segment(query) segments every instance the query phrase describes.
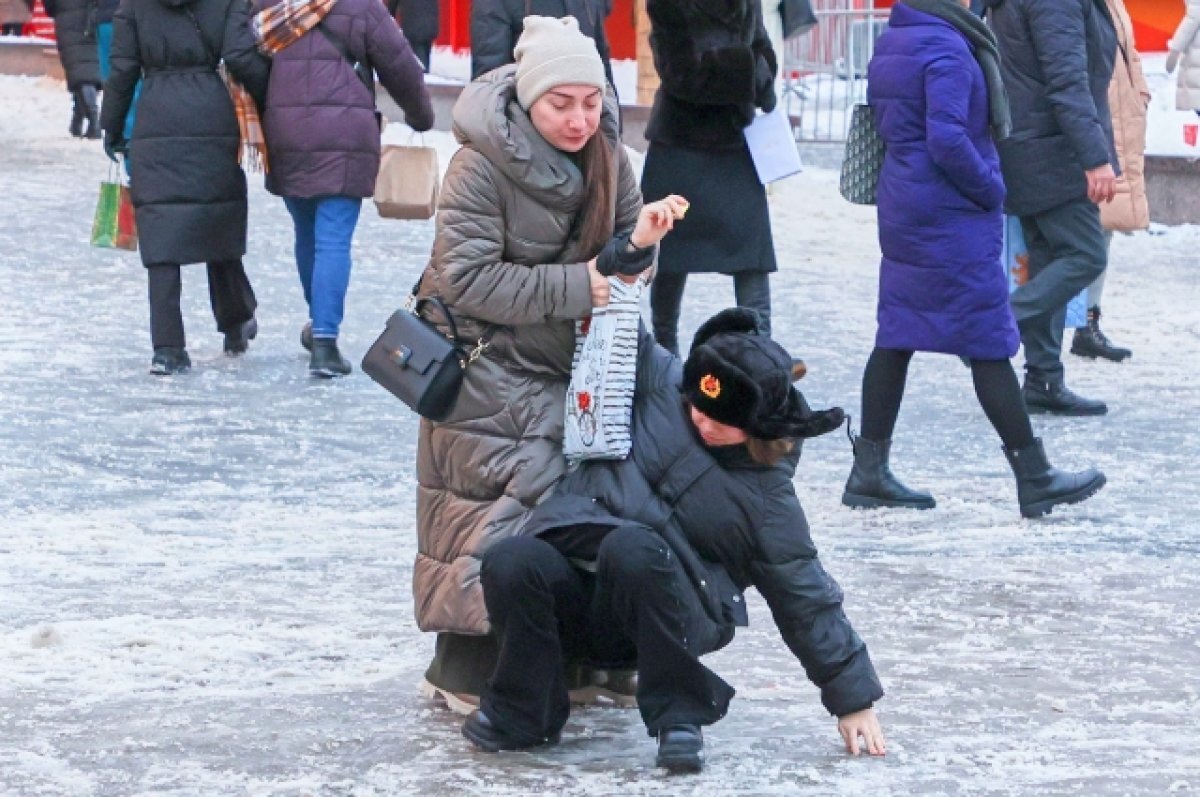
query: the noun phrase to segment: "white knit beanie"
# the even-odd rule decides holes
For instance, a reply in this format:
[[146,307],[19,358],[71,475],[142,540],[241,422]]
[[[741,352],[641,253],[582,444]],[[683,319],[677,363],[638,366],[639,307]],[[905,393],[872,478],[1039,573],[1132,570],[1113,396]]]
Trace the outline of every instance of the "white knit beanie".
[[516,79],[518,102],[526,110],[544,94],[554,87],[564,85],[582,85],[595,86],[603,91],[607,84],[604,68],[593,40],[580,32],[577,20],[571,16],[560,18],[527,15],[524,19],[524,29],[513,51],[517,65]]

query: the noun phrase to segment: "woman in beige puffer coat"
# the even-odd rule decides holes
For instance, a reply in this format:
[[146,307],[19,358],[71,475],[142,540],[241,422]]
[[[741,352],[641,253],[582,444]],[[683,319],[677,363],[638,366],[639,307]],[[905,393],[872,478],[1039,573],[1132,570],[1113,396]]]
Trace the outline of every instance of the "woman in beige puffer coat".
[[[572,19],[527,18],[516,65],[496,69],[466,86],[453,111],[455,136],[463,145],[449,164],[439,204],[435,245],[418,292],[441,297],[453,315],[462,339],[473,341],[493,330],[487,353],[466,369],[465,382],[452,414],[443,422],[422,421],[418,449],[418,551],[413,580],[416,617],[421,630],[440,632],[434,661],[426,675],[426,694],[439,693],[454,707],[455,695],[478,695],[496,660],[478,574],[481,556],[494,542],[518,533],[528,513],[556,484],[567,468],[562,452],[565,393],[570,373],[577,320],[591,314],[596,290],[607,291],[607,280],[598,276],[593,259],[608,241],[625,236],[645,253],[662,237],[642,235],[644,215],[637,181],[619,137],[615,94],[592,89],[585,102],[598,126],[582,150],[555,147],[532,119],[531,95],[565,105],[572,88],[582,98],[588,86],[606,86],[600,56]],[[586,152],[591,145],[607,147],[608,190],[601,191],[589,164],[597,154]],[[530,68],[540,58],[543,68]]]
[[[1123,0],[1106,0],[1117,37],[1118,49],[1109,91],[1109,106],[1112,116],[1114,139],[1121,172],[1117,180],[1115,197],[1111,202],[1100,205],[1102,223],[1106,232],[1106,241],[1111,244],[1113,232],[1131,232],[1147,229],[1150,223],[1144,171],[1147,119],[1147,110],[1151,95],[1143,73],[1141,58],[1135,46],[1133,25]],[[1120,361],[1131,356],[1132,350],[1114,345],[1100,328],[1101,302],[1108,268],[1087,289],[1087,316],[1085,325],[1075,329],[1070,352],[1079,356]]]

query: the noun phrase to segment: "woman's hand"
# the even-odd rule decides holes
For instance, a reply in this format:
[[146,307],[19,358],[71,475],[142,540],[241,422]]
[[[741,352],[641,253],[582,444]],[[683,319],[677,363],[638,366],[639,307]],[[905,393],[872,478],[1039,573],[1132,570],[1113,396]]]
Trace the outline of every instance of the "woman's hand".
[[635,228],[629,240],[635,247],[646,248],[655,245],[672,229],[675,221],[682,219],[689,206],[688,200],[676,195],[670,195],[661,200],[644,205],[639,213]]
[[860,735],[865,743],[863,746],[870,755],[881,756],[886,755],[886,742],[877,716],[873,708],[869,708],[841,717],[838,722],[838,730],[844,741],[847,752],[853,755],[859,755],[860,751],[859,739]]
[[593,308],[599,308],[604,307],[608,304],[610,295],[610,287],[608,278],[604,276],[598,271],[596,257],[587,262],[587,265]]

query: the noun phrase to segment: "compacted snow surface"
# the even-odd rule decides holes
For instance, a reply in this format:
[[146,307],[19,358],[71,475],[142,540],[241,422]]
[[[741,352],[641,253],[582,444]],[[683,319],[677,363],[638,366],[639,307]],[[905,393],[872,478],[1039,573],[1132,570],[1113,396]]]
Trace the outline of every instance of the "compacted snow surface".
[[[108,170],[98,143],[68,140],[69,97],[58,82],[0,77],[0,189],[7,221],[0,229],[0,793],[6,795],[340,795],[471,794],[1158,795],[1199,793],[1200,587],[1199,276],[1200,231],[1189,227],[1116,238],[1104,328],[1136,354],[1122,366],[1065,356],[1071,387],[1111,402],[1107,418],[1034,420],[1053,461],[1064,467],[1101,466],[1110,483],[1095,499],[1034,522],[1019,519],[1011,475],[957,358],[929,355],[915,358],[893,450],[896,472],[939,498],[934,512],[851,512],[838,503],[852,454],[841,431],[808,443],[796,482],[825,565],[846,589],[846,609],[868,645],[888,693],[878,706],[890,743],[886,759],[849,758],[802,669],[781,642],[761,598],[751,595],[752,626],[709,660],[739,690],[728,718],[707,731],[709,764],[700,776],[671,778],[653,768],[653,746],[634,711],[595,708],[574,713],[561,745],[532,754],[479,755],[459,736],[460,719],[417,695],[433,643],[412,622],[416,418],[361,373],[333,383],[310,381],[297,335],[306,315],[291,255],[291,226],[282,204],[252,175],[249,271],[260,302],[261,335],[243,359],[224,358],[209,312],[202,267],[186,269],[184,304],[194,371],[177,379],[150,377],[145,277],[137,255],[87,246],[97,186]],[[858,415],[860,373],[873,341],[877,253],[873,212],[841,201],[833,173],[813,169],[776,187],[771,200],[781,271],[773,279],[776,335],[811,367],[803,387],[814,407],[838,403]],[[367,202],[357,238],[343,349],[356,364],[429,257],[433,224],[382,220]],[[694,277],[686,298],[684,340],[711,311],[733,301],[728,277]],[[446,163],[455,146],[445,133],[427,135]]]

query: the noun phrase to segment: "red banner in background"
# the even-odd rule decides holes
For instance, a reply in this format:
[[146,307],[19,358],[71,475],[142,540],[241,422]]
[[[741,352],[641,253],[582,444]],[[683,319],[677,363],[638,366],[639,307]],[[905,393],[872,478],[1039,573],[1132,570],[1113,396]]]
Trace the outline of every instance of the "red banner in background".
[[[440,0],[440,33],[434,44],[465,52],[470,50],[470,0]],[[636,58],[633,0],[613,0],[612,9],[605,27],[613,59],[632,59]]]

